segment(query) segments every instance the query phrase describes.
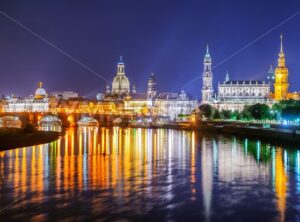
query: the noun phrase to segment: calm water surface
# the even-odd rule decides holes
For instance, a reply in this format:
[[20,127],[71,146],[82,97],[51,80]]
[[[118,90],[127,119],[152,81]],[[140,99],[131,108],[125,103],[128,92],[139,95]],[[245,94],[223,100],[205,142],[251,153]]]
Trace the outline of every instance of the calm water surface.
[[84,221],[88,220],[105,221],[263,221],[300,221],[300,152],[296,149],[272,146],[258,141],[213,135],[205,136],[195,132],[160,129],[136,129],[83,127],[68,129],[64,137],[52,143],[0,152],[0,221]]

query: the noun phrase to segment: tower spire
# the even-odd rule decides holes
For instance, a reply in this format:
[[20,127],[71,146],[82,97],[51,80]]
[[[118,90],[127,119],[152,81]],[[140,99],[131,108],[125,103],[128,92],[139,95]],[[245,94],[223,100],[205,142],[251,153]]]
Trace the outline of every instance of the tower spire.
[[119,61],[119,63],[123,63],[123,59],[122,56],[120,56]]
[[280,52],[283,53],[283,35],[282,34],[280,35],[281,43],[280,48]]
[[228,82],[229,80],[229,73],[227,69],[225,80],[225,82]]
[[207,44],[205,56],[206,59],[210,59],[209,48],[209,46]]
[[278,67],[285,67],[285,55],[283,51],[283,36],[281,33],[280,38],[280,51],[278,61]]
[[283,51],[283,36],[281,33],[280,38],[280,51],[278,61],[278,65],[276,69],[275,70],[275,74],[274,93],[274,97],[276,101],[289,99],[288,98],[289,93],[288,88],[289,88],[288,75],[288,70],[285,64],[285,55]]

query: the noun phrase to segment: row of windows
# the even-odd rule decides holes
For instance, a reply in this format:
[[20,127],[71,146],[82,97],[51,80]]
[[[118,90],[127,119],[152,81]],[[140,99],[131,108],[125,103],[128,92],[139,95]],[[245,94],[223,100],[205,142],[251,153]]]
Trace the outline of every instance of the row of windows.
[[243,92],[249,91],[247,92],[251,91],[253,92],[260,91],[258,92],[267,91],[265,92],[269,91],[269,88],[219,88],[220,93],[221,92],[225,92],[223,91],[227,92],[240,91],[238,92],[245,91]]
[[252,94],[248,93],[220,93],[219,96],[221,97],[225,96],[226,97],[234,97],[238,96],[243,97],[243,96],[248,97],[257,97],[268,96],[268,94],[264,93],[265,94],[259,93],[250,93]]

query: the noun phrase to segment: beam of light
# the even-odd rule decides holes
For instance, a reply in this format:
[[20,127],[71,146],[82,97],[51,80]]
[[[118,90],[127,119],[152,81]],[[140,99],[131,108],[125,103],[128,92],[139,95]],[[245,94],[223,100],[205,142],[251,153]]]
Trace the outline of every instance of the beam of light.
[[[258,37],[248,43],[224,59],[220,62],[213,66],[212,69],[213,70],[220,66],[229,60],[233,57],[237,55],[264,37],[270,33],[286,23],[300,14],[300,10],[295,13],[282,21],[265,32]],[[182,89],[196,81],[202,77],[203,76],[199,75],[184,85],[183,85]]]
[[18,21],[1,10],[0,9],[0,14],[1,14],[11,21],[19,26],[25,30],[32,34],[39,39],[45,43],[49,46],[55,49],[62,54],[88,71],[93,74],[99,77],[105,81],[110,84],[112,82],[108,80],[103,76],[91,68],[74,57],[60,48],[58,47],[53,43],[43,37],[29,28],[24,25]]

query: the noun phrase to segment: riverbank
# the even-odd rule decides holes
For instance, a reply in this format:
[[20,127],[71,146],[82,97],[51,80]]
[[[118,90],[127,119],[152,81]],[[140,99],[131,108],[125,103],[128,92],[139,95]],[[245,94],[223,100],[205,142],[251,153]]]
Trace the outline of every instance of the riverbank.
[[299,144],[300,142],[300,131],[299,127],[284,127],[268,125],[259,124],[239,123],[235,122],[209,121],[202,121],[197,128],[200,130],[205,131],[221,133],[232,134],[240,136],[250,136],[254,138],[267,140],[275,142],[286,142],[290,143]]
[[257,139],[270,142],[274,142],[277,144],[283,144],[288,143],[292,145],[296,145],[300,144],[300,126],[288,126],[274,125],[254,123],[248,123],[228,121],[202,121],[194,125],[189,124],[188,122],[179,124],[166,124],[162,126],[135,126],[135,128],[150,128],[154,129],[159,128],[167,129],[184,130],[196,130],[201,131],[204,133],[209,133],[228,134],[235,135],[240,137],[244,137],[246,136],[253,139]]
[[0,151],[16,148],[21,147],[31,146],[41,144],[47,143],[51,142],[55,140],[60,136],[60,132],[34,130],[33,132],[24,132],[24,129],[20,128],[0,128]]

